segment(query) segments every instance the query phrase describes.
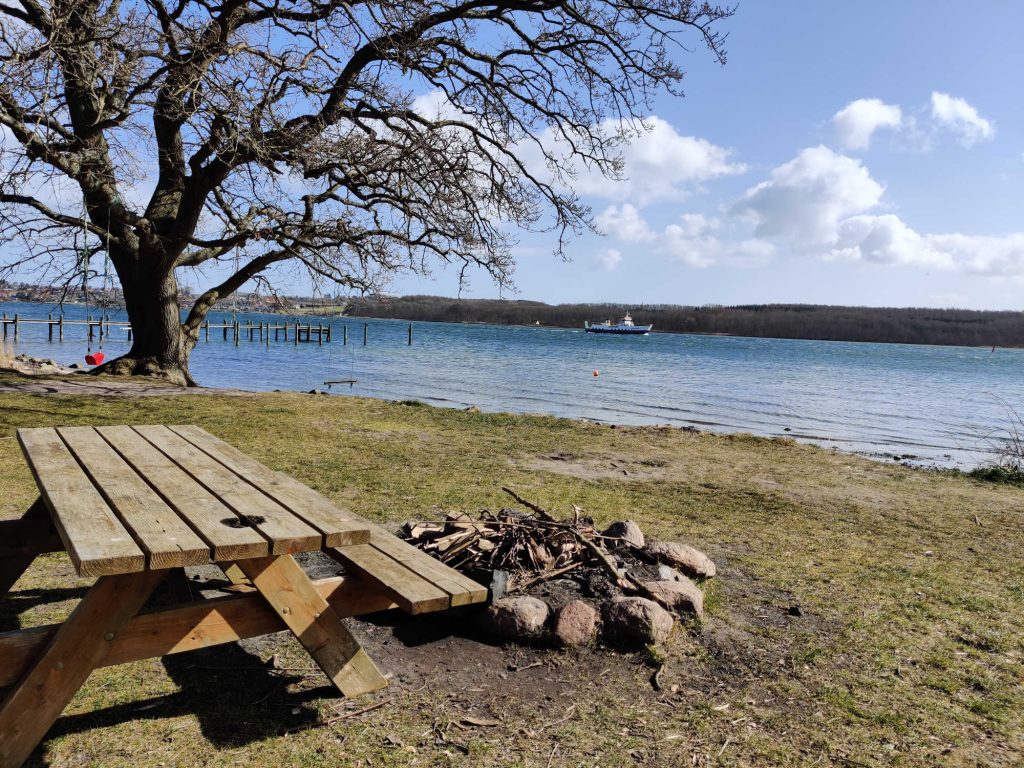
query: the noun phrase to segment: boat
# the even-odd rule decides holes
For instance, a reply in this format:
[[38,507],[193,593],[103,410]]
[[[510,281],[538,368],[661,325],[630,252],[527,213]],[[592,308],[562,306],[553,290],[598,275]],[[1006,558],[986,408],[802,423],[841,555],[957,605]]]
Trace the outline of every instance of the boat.
[[610,319],[599,323],[591,323],[585,320],[584,327],[585,331],[589,333],[619,334],[622,335],[645,335],[652,331],[653,325],[635,325],[630,315],[626,314],[622,319],[615,323]]

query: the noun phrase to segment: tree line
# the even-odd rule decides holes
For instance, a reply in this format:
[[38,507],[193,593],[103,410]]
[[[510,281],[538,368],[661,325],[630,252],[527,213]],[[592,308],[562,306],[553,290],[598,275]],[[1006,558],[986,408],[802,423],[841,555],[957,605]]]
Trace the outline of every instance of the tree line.
[[629,312],[637,324],[654,324],[654,331],[798,339],[975,346],[1024,347],[1024,313],[1012,311],[984,311],[960,309],[855,307],[799,304],[677,306],[664,304],[629,305],[608,303],[551,305],[536,301],[516,300],[460,299],[423,295],[395,297],[366,297],[349,300],[346,315],[426,321],[581,327],[586,320],[618,319]]

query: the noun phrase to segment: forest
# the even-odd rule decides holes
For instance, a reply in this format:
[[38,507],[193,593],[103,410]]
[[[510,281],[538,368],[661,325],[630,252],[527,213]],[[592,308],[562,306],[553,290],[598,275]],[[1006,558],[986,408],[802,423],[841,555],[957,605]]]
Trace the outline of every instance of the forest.
[[346,315],[426,321],[581,327],[585,320],[619,319],[628,312],[637,324],[654,324],[654,332],[666,332],[845,341],[974,346],[1024,347],[1024,313],[1012,311],[984,311],[960,309],[855,307],[799,304],[681,306],[677,305],[573,304],[551,305],[536,301],[518,300],[458,299],[425,295],[356,298],[347,302]]

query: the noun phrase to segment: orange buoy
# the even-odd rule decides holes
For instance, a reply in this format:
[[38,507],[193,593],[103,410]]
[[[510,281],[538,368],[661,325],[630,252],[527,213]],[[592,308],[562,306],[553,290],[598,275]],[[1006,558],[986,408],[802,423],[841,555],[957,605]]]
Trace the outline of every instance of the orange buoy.
[[599,371],[598,370],[594,370],[593,372],[593,376],[596,377],[600,376],[599,375]]

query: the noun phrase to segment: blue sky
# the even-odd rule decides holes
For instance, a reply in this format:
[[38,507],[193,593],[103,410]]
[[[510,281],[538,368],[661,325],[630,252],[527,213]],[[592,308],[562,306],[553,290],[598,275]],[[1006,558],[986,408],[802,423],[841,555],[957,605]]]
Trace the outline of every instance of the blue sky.
[[[651,111],[655,130],[626,150],[628,181],[620,184],[584,177],[579,185],[606,235],[578,237],[569,247],[570,262],[557,261],[545,236],[524,236],[516,252],[518,297],[554,302],[607,301],[690,304],[792,302],[1019,309],[1024,283],[1024,91],[1020,73],[1024,71],[1024,4],[1008,2],[959,3],[945,2],[854,3],[748,0],[725,25],[729,63],[721,68],[703,48],[683,56],[685,99],[660,97]],[[437,268],[431,278],[403,277],[390,286],[393,293],[456,294],[456,273]],[[462,295],[494,298],[497,290],[481,273]]]

